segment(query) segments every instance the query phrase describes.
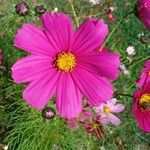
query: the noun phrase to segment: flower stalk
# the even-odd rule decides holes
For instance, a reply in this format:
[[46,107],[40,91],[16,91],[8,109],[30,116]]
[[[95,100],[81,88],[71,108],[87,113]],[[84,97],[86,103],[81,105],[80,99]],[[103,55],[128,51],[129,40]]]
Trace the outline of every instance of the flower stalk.
[[72,9],[76,22],[78,28],[79,27],[79,23],[78,18],[76,14],[76,13],[72,0],[68,0]]
[[131,14],[134,14],[135,11],[134,10],[128,13],[118,22],[110,33],[108,37],[107,37],[105,41],[102,45],[100,49],[100,52],[102,50],[111,37],[116,30],[119,26],[124,20],[125,18]]

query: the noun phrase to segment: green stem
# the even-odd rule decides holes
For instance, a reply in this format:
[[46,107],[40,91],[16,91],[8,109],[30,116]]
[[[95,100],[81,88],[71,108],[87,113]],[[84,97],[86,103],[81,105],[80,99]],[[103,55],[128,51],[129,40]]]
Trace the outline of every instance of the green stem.
[[77,16],[76,13],[72,0],[68,0],[71,6],[76,22],[78,28],[79,26],[79,21]]
[[136,11],[132,11],[128,13],[118,22],[110,33],[108,37],[107,37],[105,41],[102,45],[100,49],[100,52],[102,50],[111,37],[120,24],[122,23],[127,16],[134,13]]
[[122,96],[129,97],[133,98],[133,96],[128,94],[120,93],[119,93],[115,95],[117,96],[115,97]]

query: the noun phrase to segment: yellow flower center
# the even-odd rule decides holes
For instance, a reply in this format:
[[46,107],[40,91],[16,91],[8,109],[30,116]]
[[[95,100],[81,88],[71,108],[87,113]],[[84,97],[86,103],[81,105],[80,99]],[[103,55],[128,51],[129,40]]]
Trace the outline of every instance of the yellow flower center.
[[76,59],[74,55],[68,52],[63,52],[59,54],[58,53],[57,59],[56,57],[55,64],[56,68],[62,71],[67,72],[68,72],[74,69],[76,65]]
[[104,106],[103,111],[105,114],[109,114],[111,111],[109,107],[105,107]]
[[144,93],[146,94],[143,94],[139,100],[139,106],[142,111],[145,110],[150,110],[150,94],[148,93]]
[[92,128],[95,130],[99,128],[99,124],[96,124],[96,123],[92,125]]

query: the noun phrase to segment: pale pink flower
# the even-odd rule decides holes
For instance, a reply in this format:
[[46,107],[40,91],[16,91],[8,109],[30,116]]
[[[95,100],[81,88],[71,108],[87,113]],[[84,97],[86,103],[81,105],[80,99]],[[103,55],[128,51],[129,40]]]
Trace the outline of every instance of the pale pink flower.
[[111,99],[105,103],[103,103],[98,107],[94,107],[94,109],[101,117],[101,121],[103,124],[107,124],[111,123],[115,125],[115,126],[119,126],[121,122],[119,118],[114,115],[113,113],[118,113],[124,111],[125,107],[123,104],[116,104],[117,100],[116,98],[113,98]]

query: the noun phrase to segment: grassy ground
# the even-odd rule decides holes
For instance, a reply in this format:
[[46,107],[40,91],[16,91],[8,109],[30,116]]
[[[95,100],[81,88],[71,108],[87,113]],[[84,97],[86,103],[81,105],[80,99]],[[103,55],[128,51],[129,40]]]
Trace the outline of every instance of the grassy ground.
[[[37,3],[31,3],[31,0],[26,1],[30,6],[30,14],[25,17],[19,17],[14,10],[14,5],[20,0],[0,0],[0,48],[3,48],[4,58],[4,64],[6,70],[0,72],[0,123],[8,127],[7,133],[1,135],[0,142],[8,145],[10,150],[87,150],[97,150],[105,148],[107,150],[146,150],[150,149],[150,134],[146,134],[140,131],[136,125],[134,118],[131,115],[132,98],[124,97],[119,97],[118,100],[122,103],[126,105],[126,111],[120,115],[122,122],[121,126],[117,127],[111,126],[107,127],[105,134],[103,139],[98,140],[87,133],[82,129],[73,130],[68,127],[63,119],[56,117],[51,121],[43,121],[40,111],[35,110],[26,105],[21,96],[24,85],[18,85],[13,82],[10,76],[10,68],[15,61],[25,55],[25,53],[13,47],[13,38],[18,28],[25,22],[31,22],[36,24],[40,24],[37,16],[34,15],[34,7],[38,4],[43,3],[47,8],[47,10],[51,11],[56,7],[58,7],[59,11],[65,12],[69,14],[75,22],[74,16],[69,3],[65,0],[37,0]],[[126,76],[121,73],[119,79],[114,84],[118,93],[132,94],[136,90],[135,81],[139,74],[139,70],[143,65],[145,60],[150,57],[150,44],[145,45],[140,42],[138,35],[143,34],[150,37],[150,34],[144,29],[143,25],[139,22],[135,16],[129,16],[115,32],[107,44],[112,50],[120,53],[122,61],[127,67],[130,72],[130,76]],[[110,6],[115,6],[116,8],[114,13],[116,17],[116,22],[122,18],[127,13],[133,9],[136,0],[123,0],[125,1],[117,0],[102,0],[102,6],[97,6],[93,7],[87,0],[72,0],[78,17],[80,17],[79,22],[84,20],[83,16],[96,15],[97,18],[103,18],[109,25],[111,31],[115,24],[110,22],[103,13]],[[125,50],[130,44],[136,48],[136,54],[130,62],[128,59]],[[54,105],[51,102],[50,105]]]

